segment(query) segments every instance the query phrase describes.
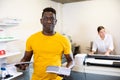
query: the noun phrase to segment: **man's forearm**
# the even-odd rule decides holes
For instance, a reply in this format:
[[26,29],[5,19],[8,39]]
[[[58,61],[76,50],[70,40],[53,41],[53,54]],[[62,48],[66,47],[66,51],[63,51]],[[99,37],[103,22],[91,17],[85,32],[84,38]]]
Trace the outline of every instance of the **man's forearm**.
[[66,67],[68,68],[72,68],[74,65],[73,54],[72,53],[70,54],[65,55],[66,59],[67,59],[67,63]]
[[67,63],[66,67],[68,68],[72,68],[75,64],[73,60],[71,62]]

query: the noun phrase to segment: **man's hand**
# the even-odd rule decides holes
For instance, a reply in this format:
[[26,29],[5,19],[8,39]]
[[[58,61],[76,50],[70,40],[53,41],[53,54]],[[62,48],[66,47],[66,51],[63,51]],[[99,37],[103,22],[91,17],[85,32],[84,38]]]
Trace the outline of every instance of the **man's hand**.
[[26,70],[29,65],[29,63],[26,63],[30,61],[33,54],[33,51],[25,51],[24,57],[21,59],[20,64],[19,63],[15,65],[18,69],[22,70]]
[[14,65],[19,69],[22,70],[26,70],[29,65],[27,64],[18,64]]

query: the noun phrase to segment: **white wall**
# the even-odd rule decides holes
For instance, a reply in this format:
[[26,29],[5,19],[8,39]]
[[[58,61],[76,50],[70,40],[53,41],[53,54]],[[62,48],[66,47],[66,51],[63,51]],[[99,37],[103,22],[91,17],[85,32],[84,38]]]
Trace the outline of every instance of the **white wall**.
[[[6,34],[15,36],[19,38],[19,39],[20,40],[11,42],[6,46],[8,46],[7,50],[15,50],[15,48],[19,48],[23,54],[24,52],[25,46],[25,42],[29,35],[30,35],[33,33],[42,29],[42,27],[39,21],[43,8],[50,6],[56,9],[57,11],[57,16],[58,22],[56,26],[56,30],[62,33],[65,33],[71,36],[73,40],[74,43],[80,44],[82,52],[87,52],[86,48],[90,46],[90,41],[93,41],[95,38],[97,34],[96,28],[100,25],[102,25],[106,27],[107,32],[112,34],[114,41],[117,54],[120,54],[120,39],[119,35],[120,33],[119,28],[120,22],[120,0],[93,0],[78,2],[74,3],[70,3],[62,5],[63,4],[53,2],[49,0],[0,0],[0,19],[8,17],[9,18],[17,18],[21,20],[21,22],[18,26],[9,28],[5,28]],[[15,61],[15,60],[18,61],[19,59],[20,58],[14,57],[13,56],[11,60]],[[17,58],[17,60],[16,59],[12,59],[15,58]]]
[[[7,43],[7,48],[5,48],[9,51],[10,50],[16,50],[18,47],[20,51],[21,50],[22,53],[24,53],[26,39],[32,34],[38,31],[42,30],[42,24],[41,26],[40,21],[42,10],[46,7],[51,7],[55,8],[57,12],[57,16],[58,22],[56,26],[56,30],[59,32],[61,32],[62,26],[61,28],[62,23],[61,19],[62,13],[61,15],[62,9],[62,4],[53,2],[49,0],[0,0],[0,19],[3,18],[16,18],[21,20],[21,21],[19,25],[15,27],[11,27],[3,28],[5,32],[5,34],[10,36],[14,36],[20,39],[17,41],[15,41]],[[15,59],[11,59],[15,61]],[[16,58],[15,56],[14,58]]]
[[97,27],[101,25],[105,27],[107,32],[111,34],[112,34],[114,40],[115,46],[115,50],[117,54],[120,54],[120,36],[119,38],[120,30],[120,0],[87,0],[89,1],[84,1],[73,3],[64,4],[63,7],[63,28],[62,32],[68,34],[72,36],[73,42],[79,44],[81,47],[81,51],[84,52],[88,52],[87,49],[89,46],[90,48],[90,41],[93,41],[95,38],[97,34]]
[[26,38],[26,36],[27,36],[34,32],[38,31],[42,29],[42,27],[39,20],[40,20],[41,16],[41,15],[43,8],[47,7],[51,7],[55,8],[58,12],[57,15],[58,21],[56,29],[59,31],[60,31],[60,28],[59,28],[61,25],[61,15],[62,5],[58,3],[55,3],[49,0],[0,0],[0,13],[1,11],[0,16],[2,18],[7,18],[5,17],[12,18],[16,18],[21,19],[21,23],[20,24],[17,28],[16,30],[15,26],[13,29],[15,28],[15,31],[12,33],[17,32],[16,36],[17,35],[21,37],[19,38]]

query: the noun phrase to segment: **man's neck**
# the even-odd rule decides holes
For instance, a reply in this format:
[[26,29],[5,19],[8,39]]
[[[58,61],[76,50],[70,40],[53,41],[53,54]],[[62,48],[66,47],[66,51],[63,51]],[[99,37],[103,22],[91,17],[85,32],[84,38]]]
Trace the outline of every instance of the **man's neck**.
[[55,31],[49,32],[42,31],[43,34],[49,36],[51,36],[55,34],[56,32]]

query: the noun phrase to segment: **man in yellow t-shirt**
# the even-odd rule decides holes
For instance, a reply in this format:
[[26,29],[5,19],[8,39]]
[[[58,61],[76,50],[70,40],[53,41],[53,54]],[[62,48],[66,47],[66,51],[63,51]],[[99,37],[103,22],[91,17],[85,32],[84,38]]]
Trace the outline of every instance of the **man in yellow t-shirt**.
[[[43,30],[34,34],[29,37],[26,43],[26,49],[24,57],[21,59],[21,63],[22,62],[30,61],[33,54],[34,56],[34,64],[33,62],[34,71],[32,76],[32,80],[62,80],[62,76],[61,78],[58,74],[48,73],[46,71],[47,66],[61,66],[62,56],[63,52],[66,58],[67,62],[67,63],[66,67],[69,68],[73,65],[73,60],[71,54],[70,56],[71,50],[71,45],[68,39],[64,36],[59,33],[54,31],[54,28],[57,21],[56,18],[56,13],[55,9],[51,8],[52,7],[48,7],[44,9],[42,13],[41,23],[43,26]],[[25,70],[28,65],[26,64],[22,65],[17,66],[21,69],[24,70]]]

